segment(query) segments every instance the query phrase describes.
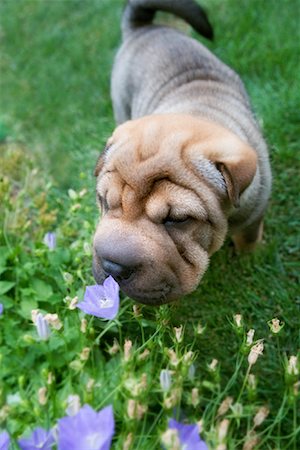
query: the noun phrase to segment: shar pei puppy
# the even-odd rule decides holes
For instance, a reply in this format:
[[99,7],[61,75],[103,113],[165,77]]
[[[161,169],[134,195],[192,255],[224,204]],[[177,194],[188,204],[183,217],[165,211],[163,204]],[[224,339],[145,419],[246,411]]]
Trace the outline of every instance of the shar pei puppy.
[[142,303],[156,305],[168,302],[194,290],[208,267],[210,256],[221,247],[228,233],[238,250],[251,250],[262,239],[263,219],[271,188],[271,176],[267,148],[252,112],[243,84],[237,74],[223,63],[199,42],[172,28],[152,24],[156,10],[164,10],[182,18],[203,36],[212,38],[212,29],[202,8],[192,0],[129,0],[125,8],[122,21],[123,43],[117,54],[113,68],[111,89],[115,116],[118,126],[110,138],[96,165],[97,195],[102,215],[94,236],[93,270],[96,281],[100,283],[110,274],[126,294]]

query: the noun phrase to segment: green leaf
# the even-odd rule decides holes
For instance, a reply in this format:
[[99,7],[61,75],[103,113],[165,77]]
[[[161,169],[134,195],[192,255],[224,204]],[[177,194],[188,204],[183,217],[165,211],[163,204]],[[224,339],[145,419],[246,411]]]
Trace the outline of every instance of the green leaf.
[[13,307],[15,304],[15,303],[9,296],[5,295],[1,295],[0,299],[0,303],[2,303],[5,309],[9,309]]
[[7,260],[10,253],[10,251],[7,247],[3,246],[1,246],[0,249],[0,265],[1,267],[6,265],[6,260]]
[[27,298],[27,299],[22,300],[20,304],[20,308],[19,312],[21,316],[27,319],[30,319],[31,317],[31,311],[34,309],[38,309],[38,304],[36,300],[32,298],[30,299]]
[[32,282],[32,286],[35,292],[38,301],[47,301],[52,294],[53,294],[53,290],[51,286],[42,280],[38,279],[33,279]]
[[0,281],[0,295],[4,294],[10,290],[16,284],[15,282],[5,281]]

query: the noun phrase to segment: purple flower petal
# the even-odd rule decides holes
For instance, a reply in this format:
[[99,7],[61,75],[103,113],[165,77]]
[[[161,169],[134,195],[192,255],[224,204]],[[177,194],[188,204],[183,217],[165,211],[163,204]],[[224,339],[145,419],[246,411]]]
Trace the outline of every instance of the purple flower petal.
[[47,232],[44,237],[43,241],[46,246],[51,250],[53,250],[56,246],[56,233],[52,232]]
[[54,437],[51,431],[48,431],[42,428],[38,427],[33,431],[32,435],[28,438],[23,438],[18,441],[19,446],[21,450],[51,450],[54,443],[55,442]]
[[77,307],[86,313],[100,318],[109,319],[114,319],[118,313],[119,305],[119,287],[117,282],[110,276],[104,281],[103,285],[98,285],[88,286],[85,291],[84,300],[77,305]]
[[180,442],[184,447],[185,450],[208,450],[206,443],[200,438],[199,433],[199,429],[197,424],[192,425],[188,425],[180,423],[173,419],[170,419],[168,424],[170,429],[177,429],[180,441]]
[[51,333],[48,322],[45,318],[41,313],[38,313],[35,321],[35,325],[37,329],[37,332],[41,340],[46,340],[50,338]]
[[[0,303],[0,315],[2,315],[4,309],[3,304]],[[1,446],[0,448],[1,450]]]
[[114,432],[114,419],[112,406],[108,406],[97,413],[88,405],[84,405],[76,415],[69,417],[64,417],[58,421],[58,450],[109,450]]
[[1,433],[0,434],[0,449],[3,450],[8,450],[10,443],[10,439],[9,434],[5,431]]

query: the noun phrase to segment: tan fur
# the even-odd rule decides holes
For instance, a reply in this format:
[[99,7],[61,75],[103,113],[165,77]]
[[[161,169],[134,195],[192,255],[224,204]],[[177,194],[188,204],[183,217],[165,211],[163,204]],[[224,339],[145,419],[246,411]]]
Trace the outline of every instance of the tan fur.
[[[117,121],[122,122],[114,131],[96,165],[97,191],[102,213],[94,238],[94,276],[99,283],[109,274],[102,268],[105,261],[133,269],[131,276],[118,279],[122,290],[140,302],[151,304],[159,304],[173,300],[195,289],[207,269],[210,256],[221,247],[228,232],[232,235],[237,249],[253,249],[262,238],[262,221],[270,190],[270,172],[265,144],[252,116],[240,79],[202,46],[172,30],[161,27],[148,26],[133,33],[123,45],[117,57],[113,75],[113,97]],[[208,83],[204,90],[184,77],[177,86],[172,71],[182,73],[181,60],[168,60],[167,45],[172,52],[173,45],[186,50],[203,52],[203,72],[207,72]],[[138,68],[139,55],[143,64],[152,57],[152,63],[140,79]],[[161,55],[150,52],[148,33],[157,32],[153,48]],[[214,86],[209,77],[213,66],[221,79]],[[167,61],[164,73],[154,69],[165,57]],[[167,80],[173,80],[171,90]],[[166,41],[169,33],[173,40]]]

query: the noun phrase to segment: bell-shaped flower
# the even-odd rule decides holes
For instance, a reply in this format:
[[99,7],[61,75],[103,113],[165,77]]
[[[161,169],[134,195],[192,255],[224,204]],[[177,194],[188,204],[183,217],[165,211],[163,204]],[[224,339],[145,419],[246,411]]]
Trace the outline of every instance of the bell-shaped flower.
[[51,431],[48,431],[42,428],[37,427],[33,432],[29,438],[23,438],[19,439],[18,443],[21,450],[52,450],[53,445],[55,441],[54,437]]
[[80,409],[78,413],[72,416],[63,418],[58,421],[58,450],[109,450],[114,432],[114,419],[112,406],[108,406],[98,412],[94,411],[90,406],[86,404]]
[[93,315],[100,318],[109,319],[114,319],[118,313],[119,307],[119,286],[117,282],[110,276],[104,281],[103,285],[98,285],[88,286],[85,291],[84,300],[76,306],[87,314]]

